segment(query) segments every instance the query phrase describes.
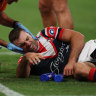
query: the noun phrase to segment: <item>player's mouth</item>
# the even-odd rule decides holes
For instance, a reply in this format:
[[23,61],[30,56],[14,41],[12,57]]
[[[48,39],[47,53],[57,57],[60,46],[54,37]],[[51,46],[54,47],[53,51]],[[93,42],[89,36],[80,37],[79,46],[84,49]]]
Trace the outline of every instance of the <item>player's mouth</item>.
[[30,44],[30,48],[29,46],[30,51],[37,51],[37,46],[33,44]]

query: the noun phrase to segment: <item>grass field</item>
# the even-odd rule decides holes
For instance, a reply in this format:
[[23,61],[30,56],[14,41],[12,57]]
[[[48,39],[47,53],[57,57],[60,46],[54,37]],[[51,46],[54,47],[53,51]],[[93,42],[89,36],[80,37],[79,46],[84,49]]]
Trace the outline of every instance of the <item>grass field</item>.
[[[88,82],[80,82],[75,80],[71,78],[66,79],[66,81],[64,82],[57,83],[53,81],[45,82],[41,82],[39,78],[39,76],[30,76],[30,78],[18,79],[15,74],[16,72],[17,61],[21,55],[13,53],[4,48],[3,47],[1,51],[0,49],[0,83],[15,91],[24,95],[29,96],[85,96],[83,95],[90,96],[96,96],[96,83]],[[96,31],[95,33],[96,27],[96,0],[74,0],[69,0],[69,5],[72,16],[73,17],[75,30],[80,32],[86,36],[85,41],[87,41],[91,39],[95,39],[96,37]],[[38,8],[38,0],[19,0],[19,2],[17,4],[15,3],[10,6],[8,5],[7,9],[5,11],[10,17],[19,21],[22,23],[35,35],[43,28],[42,23],[42,22]],[[11,28],[4,27],[0,25],[0,38],[5,39],[3,40],[9,41],[8,38],[8,34],[11,29]],[[6,96],[8,95],[3,94],[0,90],[0,96]],[[17,96],[15,95],[10,95],[13,96]]]

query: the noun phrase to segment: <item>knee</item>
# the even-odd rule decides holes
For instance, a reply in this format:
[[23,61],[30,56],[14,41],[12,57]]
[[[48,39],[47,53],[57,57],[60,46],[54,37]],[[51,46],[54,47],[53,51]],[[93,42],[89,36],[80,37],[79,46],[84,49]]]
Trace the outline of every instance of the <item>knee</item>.
[[53,5],[53,9],[57,14],[60,13],[65,13],[68,8],[68,5],[66,3],[64,4],[65,3],[57,4],[54,3]]
[[40,2],[39,3],[39,9],[41,13],[46,13],[50,12],[51,8],[52,7],[49,7],[46,3]]
[[77,76],[81,74],[82,72],[83,66],[82,68],[82,63],[76,63],[74,66],[74,75]]

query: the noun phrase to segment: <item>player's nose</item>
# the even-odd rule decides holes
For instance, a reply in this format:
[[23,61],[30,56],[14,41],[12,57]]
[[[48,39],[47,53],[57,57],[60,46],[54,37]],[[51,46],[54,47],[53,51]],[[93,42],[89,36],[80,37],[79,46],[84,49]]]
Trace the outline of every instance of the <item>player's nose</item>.
[[30,42],[29,41],[25,41],[25,45],[28,46],[30,46]]

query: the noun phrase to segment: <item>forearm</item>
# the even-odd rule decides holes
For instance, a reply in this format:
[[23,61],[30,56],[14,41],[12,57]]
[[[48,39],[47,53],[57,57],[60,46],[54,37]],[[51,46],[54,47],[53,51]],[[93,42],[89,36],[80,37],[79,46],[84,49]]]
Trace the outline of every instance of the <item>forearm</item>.
[[68,75],[73,75],[74,71],[73,68],[74,70],[74,65],[77,61],[79,55],[84,45],[84,36],[78,32],[74,31],[75,30],[65,29],[62,34],[62,36],[61,40],[65,42],[70,42],[71,47],[70,54],[68,62],[64,68],[64,69],[63,75],[70,76]]
[[8,43],[5,41],[1,39],[0,40],[0,45],[1,45],[5,47],[7,47]]
[[70,45],[71,43],[71,51],[69,59],[69,62],[68,63],[76,62],[81,51],[82,51],[82,47],[83,48],[85,43],[84,42],[84,36],[81,34],[77,32],[77,35],[74,31],[74,34],[72,36],[71,41]]
[[28,61],[27,61],[25,56],[24,56],[20,63],[17,67],[16,72],[16,77],[18,78],[22,78],[29,77],[30,73],[30,65],[28,63]]
[[13,27],[14,21],[14,20],[7,16],[8,15],[4,12],[0,12],[0,24],[1,24],[8,27]]

